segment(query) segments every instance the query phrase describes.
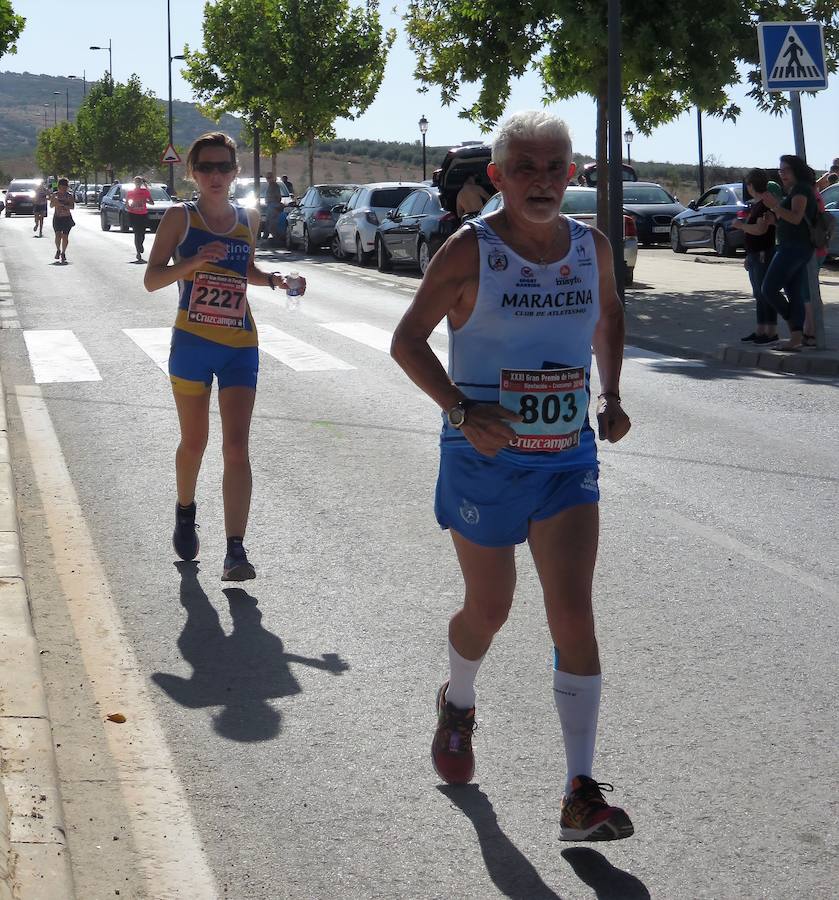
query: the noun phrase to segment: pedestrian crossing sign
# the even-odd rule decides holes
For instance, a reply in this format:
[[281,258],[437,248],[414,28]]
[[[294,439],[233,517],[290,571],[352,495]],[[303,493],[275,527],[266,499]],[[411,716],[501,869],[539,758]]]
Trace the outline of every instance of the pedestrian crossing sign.
[[170,142],[163,155],[161,161],[163,163],[180,163],[181,159],[179,155],[172,144]]
[[814,91],[827,89],[827,73],[822,25],[818,22],[760,22],[757,26],[763,85],[768,92],[791,91]]

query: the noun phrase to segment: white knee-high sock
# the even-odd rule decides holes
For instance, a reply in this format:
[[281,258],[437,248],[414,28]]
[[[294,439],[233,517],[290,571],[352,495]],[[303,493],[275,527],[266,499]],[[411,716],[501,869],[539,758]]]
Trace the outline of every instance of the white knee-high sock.
[[553,676],[554,700],[559,716],[563,734],[567,765],[565,793],[570,793],[570,784],[573,777],[583,775],[591,777],[602,683],[602,675],[580,676],[554,669]]
[[446,693],[446,701],[461,709],[468,709],[474,706],[476,697],[474,685],[476,676],[485,655],[476,660],[469,660],[461,656],[449,640],[448,645],[450,672],[449,683]]

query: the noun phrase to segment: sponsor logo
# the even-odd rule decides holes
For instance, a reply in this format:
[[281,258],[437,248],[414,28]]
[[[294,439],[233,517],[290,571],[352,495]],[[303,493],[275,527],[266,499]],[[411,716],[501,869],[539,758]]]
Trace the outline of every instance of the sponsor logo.
[[459,511],[461,517],[468,525],[477,525],[480,519],[479,509],[467,499],[463,499],[460,504]]
[[525,278],[533,278],[534,274],[533,270],[527,266],[523,266],[521,269],[521,276]]
[[488,264],[491,270],[496,271],[503,271],[507,269],[508,265],[508,260],[506,255],[498,251],[494,251],[488,255]]
[[560,269],[560,273],[563,277],[567,277],[571,271],[570,266],[563,264]]
[[593,470],[586,473],[580,485],[581,489],[595,493],[598,492],[598,484],[597,473]]

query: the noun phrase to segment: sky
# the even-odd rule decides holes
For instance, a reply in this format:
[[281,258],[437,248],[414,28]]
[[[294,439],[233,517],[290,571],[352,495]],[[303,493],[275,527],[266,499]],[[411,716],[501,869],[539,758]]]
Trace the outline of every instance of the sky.
[[[113,46],[113,73],[116,81],[124,81],[135,72],[146,87],[162,99],[168,97],[166,0],[38,0],[11,0],[15,11],[28,19],[16,53],[0,58],[0,70],[65,76],[72,74],[95,80],[108,68],[108,52],[88,50],[89,45]],[[383,25],[397,29],[397,35],[376,100],[358,120],[337,120],[335,128],[339,138],[410,141],[419,139],[418,119],[424,115],[429,123],[426,139],[431,147],[482,138],[478,127],[458,117],[457,112],[476,98],[477,88],[466,85],[461,102],[444,108],[434,87],[424,94],[413,76],[415,58],[407,44],[402,19],[408,0],[382,0]],[[735,124],[703,116],[704,155],[725,166],[774,166],[780,153],[794,153],[792,122],[789,116],[776,117],[758,111],[740,88],[731,94],[744,111]],[[834,75],[828,89],[814,96],[801,95],[808,163],[822,172],[839,153],[839,75]],[[637,131],[630,149],[632,159],[659,162],[694,163],[698,160],[696,115],[690,112],[646,137]],[[583,96],[547,107],[569,122],[576,152],[595,154],[595,107],[590,97]],[[201,47],[204,0],[171,0],[172,54],[180,53],[185,43],[193,49]],[[542,107],[542,88],[537,74],[531,73],[514,83],[507,111]],[[179,75],[177,60],[173,65],[173,98],[188,101],[194,100],[190,85]],[[632,125],[626,117],[622,130]]]

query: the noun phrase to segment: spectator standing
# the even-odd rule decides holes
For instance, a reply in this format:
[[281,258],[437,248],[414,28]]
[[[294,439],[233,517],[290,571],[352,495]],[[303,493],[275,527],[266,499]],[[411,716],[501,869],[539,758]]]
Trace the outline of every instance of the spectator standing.
[[[808,348],[815,348],[817,344],[815,329],[815,324],[810,287],[809,273],[805,271],[805,317],[803,333],[803,347]],[[815,248],[816,272],[824,265],[827,258],[828,252],[827,246]],[[822,212],[826,211],[825,200],[817,189],[815,195],[818,211]]]
[[466,179],[456,198],[456,210],[458,217],[462,220],[466,217],[478,214],[490,195],[484,188],[477,184],[474,174],[469,174]]
[[292,182],[291,182],[288,177],[286,173],[281,176],[281,180],[288,190],[290,195],[293,196],[294,194],[294,187]]
[[[746,256],[744,265],[748,273],[756,306],[756,329],[740,340],[760,345],[777,342],[777,311],[763,299],[762,284],[775,250],[775,225],[769,225],[765,217],[768,210],[759,196],[770,190],[769,182],[764,170],[755,168],[747,173],[745,181],[748,192],[756,201],[750,205],[748,218],[744,221],[735,218],[731,226],[745,233],[745,246]],[[779,186],[774,185],[777,190],[777,196],[781,194]]]
[[266,206],[266,220],[264,237],[269,239],[272,235],[276,238],[279,237],[279,226],[278,221],[282,204],[282,191],[276,180],[275,172],[271,171],[267,173]]
[[828,171],[821,176],[816,182],[815,187],[817,191],[822,191],[827,187],[835,183],[839,178],[839,157],[833,159],[832,163]]
[[126,192],[126,206],[134,236],[134,240],[137,262],[142,261],[142,255],[144,251],[144,237],[149,224],[148,205],[155,205],[146,181],[139,175],[133,178],[134,188]]
[[805,311],[807,267],[814,251],[808,223],[813,221],[818,208],[814,189],[815,175],[803,159],[794,155],[780,156],[779,175],[786,195],[780,201],[769,190],[759,196],[768,210],[765,218],[767,225],[776,224],[777,246],[762,285],[763,298],[787,321],[790,333],[789,341],[780,345],[776,349],[788,352],[798,352],[803,345]]

